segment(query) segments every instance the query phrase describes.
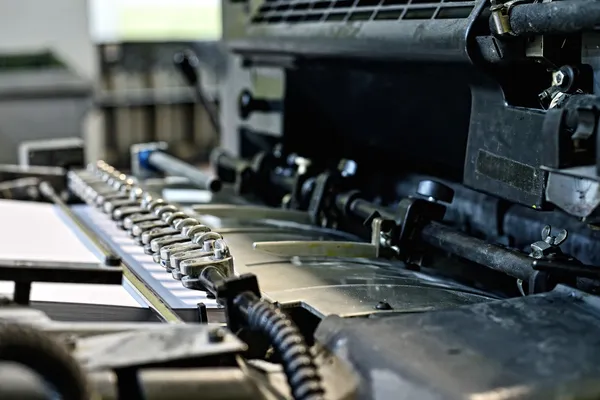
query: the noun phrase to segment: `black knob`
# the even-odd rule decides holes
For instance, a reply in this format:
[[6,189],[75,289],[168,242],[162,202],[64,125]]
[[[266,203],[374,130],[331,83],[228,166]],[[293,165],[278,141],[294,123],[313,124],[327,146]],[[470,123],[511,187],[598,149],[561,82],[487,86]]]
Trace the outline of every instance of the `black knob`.
[[243,90],[240,94],[238,101],[238,111],[240,118],[245,120],[249,117],[251,113],[258,111],[259,112],[271,112],[280,111],[282,107],[281,102],[279,101],[256,98],[247,90]]
[[197,70],[199,66],[199,62],[198,58],[194,52],[190,50],[186,50],[181,52],[176,53],[174,57],[174,63],[184,77],[187,83],[191,86],[197,85],[198,81],[198,74]]
[[429,180],[424,180],[419,183],[417,190],[417,194],[427,198],[432,201],[440,201],[446,203],[451,203],[453,199],[454,195],[454,190],[444,184],[437,182]]

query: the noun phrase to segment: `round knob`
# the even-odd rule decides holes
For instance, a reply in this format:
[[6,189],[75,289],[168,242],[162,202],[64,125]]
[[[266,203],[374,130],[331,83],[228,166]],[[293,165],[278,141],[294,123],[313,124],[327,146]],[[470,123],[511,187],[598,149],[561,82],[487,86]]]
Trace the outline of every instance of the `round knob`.
[[419,183],[417,190],[417,194],[427,198],[432,201],[439,201],[447,203],[451,203],[453,199],[454,195],[454,190],[447,186],[441,183],[429,180],[424,180]]

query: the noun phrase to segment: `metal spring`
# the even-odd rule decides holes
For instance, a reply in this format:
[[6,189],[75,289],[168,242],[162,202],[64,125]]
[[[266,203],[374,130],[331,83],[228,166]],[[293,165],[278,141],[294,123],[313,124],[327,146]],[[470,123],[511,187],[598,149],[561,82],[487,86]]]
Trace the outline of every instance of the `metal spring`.
[[235,298],[234,303],[242,310],[242,314],[246,316],[248,324],[251,330],[257,331],[267,336],[281,358],[283,368],[294,399],[299,400],[321,400],[325,397],[321,378],[309,349],[298,329],[295,325],[283,312],[266,301],[262,301],[252,293],[246,292]]

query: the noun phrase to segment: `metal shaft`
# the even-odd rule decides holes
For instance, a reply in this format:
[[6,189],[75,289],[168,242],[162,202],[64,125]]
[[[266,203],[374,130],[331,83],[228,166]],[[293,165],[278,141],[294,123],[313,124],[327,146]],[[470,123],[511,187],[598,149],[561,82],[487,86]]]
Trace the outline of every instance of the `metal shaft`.
[[[527,256],[478,239],[433,221],[425,224],[420,229],[419,235],[422,241],[432,246],[489,268],[519,279],[528,280],[533,272],[532,259]],[[393,219],[393,214],[381,207],[359,198],[352,198],[350,194],[343,193],[336,197],[336,206],[342,211],[363,219],[367,218],[375,212],[387,219]]]
[[224,280],[225,278],[221,272],[217,268],[213,267],[207,267],[202,273],[199,278],[201,283],[203,284],[207,291],[214,295],[216,298],[217,292],[217,288],[218,284]]
[[532,264],[533,260],[527,256],[501,247],[470,236],[435,222],[430,222],[423,227],[420,233],[422,240],[426,243],[455,255],[497,271],[502,272],[517,279],[528,280],[533,272]]
[[546,3],[522,4],[514,6],[510,13],[510,26],[516,35],[566,34],[578,33],[588,31],[592,31],[598,27],[600,19],[600,2],[592,0],[569,0]]
[[188,179],[199,188],[213,192],[219,192],[222,186],[221,181],[217,178],[213,177],[193,166],[165,153],[158,151],[154,151],[149,156],[148,161],[152,166],[162,171],[171,175],[180,176],[184,177]]

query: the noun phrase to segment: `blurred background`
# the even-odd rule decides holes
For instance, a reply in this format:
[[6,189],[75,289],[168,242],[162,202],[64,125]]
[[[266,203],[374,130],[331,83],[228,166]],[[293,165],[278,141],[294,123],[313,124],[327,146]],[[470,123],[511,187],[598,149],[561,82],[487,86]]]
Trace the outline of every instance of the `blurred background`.
[[87,160],[103,159],[118,167],[129,166],[129,145],[152,141],[167,141],[173,154],[190,162],[199,163],[205,162],[211,149],[217,145],[219,140],[205,109],[197,102],[197,90],[173,63],[173,55],[182,50],[191,49],[198,55],[198,84],[211,103],[218,108],[219,98],[216,84],[225,67],[225,57],[219,45],[222,37],[221,4],[220,0],[1,0],[0,5],[0,121],[0,164],[19,164],[19,144],[26,141],[64,138],[69,141],[84,141]]

